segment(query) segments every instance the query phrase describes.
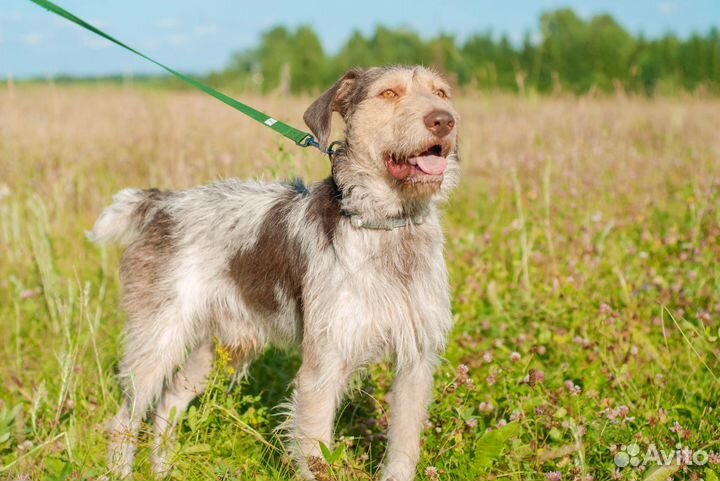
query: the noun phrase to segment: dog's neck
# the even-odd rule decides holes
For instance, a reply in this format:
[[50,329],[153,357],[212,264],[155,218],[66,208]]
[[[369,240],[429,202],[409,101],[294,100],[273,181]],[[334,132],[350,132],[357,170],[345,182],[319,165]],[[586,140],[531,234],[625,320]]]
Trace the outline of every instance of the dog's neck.
[[383,230],[391,230],[407,226],[424,224],[436,212],[433,201],[429,198],[408,198],[388,183],[386,179],[362,168],[363,163],[355,163],[350,150],[344,145],[337,149],[333,155],[332,176],[336,186],[342,212],[348,217],[354,226],[370,229]]

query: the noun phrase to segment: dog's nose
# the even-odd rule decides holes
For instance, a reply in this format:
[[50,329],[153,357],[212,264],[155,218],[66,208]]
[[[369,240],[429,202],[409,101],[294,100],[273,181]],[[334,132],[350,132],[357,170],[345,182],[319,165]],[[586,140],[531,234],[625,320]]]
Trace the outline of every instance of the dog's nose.
[[453,129],[455,122],[454,118],[450,112],[443,110],[435,110],[424,116],[424,122],[427,128],[434,134],[439,137],[447,136]]

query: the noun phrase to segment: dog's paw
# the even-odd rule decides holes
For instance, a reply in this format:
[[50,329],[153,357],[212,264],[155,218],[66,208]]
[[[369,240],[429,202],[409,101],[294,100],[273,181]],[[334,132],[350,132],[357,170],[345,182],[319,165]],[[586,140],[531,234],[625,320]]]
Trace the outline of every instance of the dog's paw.
[[384,466],[380,479],[382,481],[413,481],[415,477],[414,467],[405,464],[397,463]]
[[324,481],[329,481],[333,479],[332,474],[330,471],[330,467],[326,461],[322,458],[317,456],[311,456],[306,459],[306,469],[301,470],[300,476],[305,480]]

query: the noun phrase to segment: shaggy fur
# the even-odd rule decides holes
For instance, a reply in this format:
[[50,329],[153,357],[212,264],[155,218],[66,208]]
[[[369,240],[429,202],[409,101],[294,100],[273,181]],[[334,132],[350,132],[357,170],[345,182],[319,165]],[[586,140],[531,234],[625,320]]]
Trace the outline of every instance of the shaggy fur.
[[[397,370],[391,394],[389,442],[381,479],[403,481],[413,480],[420,451],[420,437],[433,385],[433,372],[452,322],[442,234],[436,206],[458,180],[456,113],[447,97],[449,88],[437,74],[421,67],[390,67],[350,71],[309,107],[304,119],[323,145],[327,145],[333,111],[340,113],[347,124],[344,145],[334,154],[331,177],[307,189],[300,183],[265,183],[228,180],[180,192],[129,189],[120,191],[98,220],[91,235],[96,242],[116,241],[128,245],[121,262],[123,305],[128,315],[125,355],[119,367],[126,400],[111,423],[109,457],[112,470],[123,477],[132,473],[136,435],[141,421],[153,410],[156,433],[153,465],[158,476],[169,469],[168,446],[172,446],[173,428],[168,419],[173,408],[179,415],[206,386],[214,355],[214,338],[230,352],[241,370],[268,345],[300,346],[303,362],[297,375],[288,427],[292,450],[300,475],[311,480],[321,454],[319,442],[331,445],[334,415],[352,373],[370,363],[391,355]],[[447,169],[441,175],[413,175],[399,181],[387,165],[388,159],[410,159],[431,147],[447,158]],[[391,230],[365,229],[350,222],[350,215],[377,222],[401,217],[424,220]]]

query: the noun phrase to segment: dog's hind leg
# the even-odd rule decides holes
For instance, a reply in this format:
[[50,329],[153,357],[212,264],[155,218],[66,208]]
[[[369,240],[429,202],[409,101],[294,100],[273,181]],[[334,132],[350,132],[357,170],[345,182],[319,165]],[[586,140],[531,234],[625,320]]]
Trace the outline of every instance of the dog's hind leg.
[[125,398],[121,408],[109,424],[110,442],[108,452],[110,470],[117,476],[126,477],[131,476],[136,448],[137,436],[140,425],[154,403],[158,400],[166,382],[177,368],[183,362],[190,339],[179,323],[174,321],[177,317],[166,314],[143,322],[130,322],[126,340],[126,352],[120,366],[120,372]]
[[170,468],[169,457],[169,450],[175,442],[175,429],[178,419],[195,397],[203,393],[207,387],[209,374],[212,370],[214,355],[214,344],[208,341],[201,344],[192,351],[183,367],[165,388],[158,404],[154,418],[154,438],[152,459],[153,470],[157,477],[161,478],[168,474]]

